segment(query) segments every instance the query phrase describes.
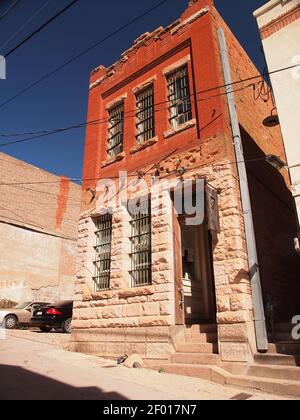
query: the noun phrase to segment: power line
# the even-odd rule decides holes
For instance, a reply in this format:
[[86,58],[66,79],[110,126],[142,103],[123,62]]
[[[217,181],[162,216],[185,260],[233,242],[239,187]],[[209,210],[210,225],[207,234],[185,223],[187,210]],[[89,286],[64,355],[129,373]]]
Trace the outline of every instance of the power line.
[[0,108],[1,108],[8,104],[31,89],[44,81],[81,57],[91,51],[128,27],[132,25],[142,18],[146,16],[170,0],[162,0],[162,1],[150,9],[138,16],[133,19],[126,24],[122,26],[91,46],[87,48],[55,69],[45,75],[19,92],[18,93],[1,104],[0,103]]
[[[0,137],[15,137],[27,135],[42,135],[31,139],[33,140],[37,138],[59,133],[70,130],[79,128],[83,128],[90,125],[99,124],[108,122],[108,118],[104,118],[91,121],[80,123],[72,126],[52,129],[46,130],[41,130],[28,132],[18,133],[0,133]],[[201,91],[195,92],[192,96],[198,95],[211,92],[218,89],[227,88],[233,85],[237,85],[242,83],[264,77],[264,75],[257,75],[251,77],[234,82],[231,85],[225,84],[214,87],[209,88]],[[295,65],[279,69],[266,74],[266,75],[270,75],[300,67],[300,63]],[[197,99],[197,103],[215,98],[219,96],[223,96],[228,94],[228,92],[224,92],[219,94],[205,98]],[[255,83],[252,83],[244,87],[234,90],[233,89],[233,93],[237,92],[255,85]],[[158,106],[170,103],[168,100],[154,104],[154,106]],[[19,143],[19,141],[2,144],[0,144],[0,147],[9,146],[7,145]],[[123,114],[129,114],[136,113],[137,109],[129,111],[127,111]],[[24,139],[21,141],[27,141],[32,140],[29,138],[28,139]],[[160,112],[160,110],[156,112]]]
[[[68,131],[79,128],[82,128],[93,125],[98,125],[107,124],[109,120],[107,119],[102,119],[89,122],[69,127],[61,128],[54,131],[44,132],[44,134],[39,134],[35,136],[0,144],[0,148],[8,146],[27,142],[39,139],[50,136],[50,135],[62,133]],[[209,98],[195,100],[191,100],[191,103],[201,102],[207,100],[228,94],[224,91],[223,93],[209,97]],[[127,117],[124,117],[124,119],[135,118],[136,114],[136,110],[128,111],[123,114],[133,114]],[[248,88],[254,85],[252,84],[236,90],[233,92],[237,92]],[[169,107],[164,109],[154,110],[154,113],[157,113],[169,108]],[[161,103],[156,105],[156,106],[168,103],[168,101]]]
[[37,10],[21,27],[0,46],[0,49],[4,48],[7,45],[21,32],[40,14],[46,7],[50,4],[51,0],[49,0]]
[[[190,172],[188,171],[196,170],[200,168],[209,166],[213,168],[235,165],[242,163],[250,163],[266,161],[266,157],[261,158],[251,159],[241,161],[234,161],[223,163],[207,164],[192,168],[186,169],[185,173]],[[26,182],[4,183],[0,183],[0,187],[3,186],[12,186],[35,185],[45,185],[58,183],[61,181],[40,181],[38,182]],[[116,180],[120,178],[118,175],[113,177],[107,177],[85,178],[69,178],[68,177],[69,181],[77,182],[100,181],[108,179],[111,180]],[[127,178],[133,178],[137,179],[141,176],[136,173],[134,174],[127,174]],[[179,169],[175,169],[173,173],[169,173],[165,176],[161,178],[163,179],[173,175],[179,171]],[[155,176],[156,172],[148,173],[144,175]]]
[[4,19],[20,2],[20,0],[16,0],[11,6],[9,6],[7,10],[0,16],[0,20]]
[[72,0],[71,2],[43,24],[28,36],[18,44],[6,54],[4,55],[6,59],[7,58],[22,46],[39,33],[59,17],[66,12],[80,0]]

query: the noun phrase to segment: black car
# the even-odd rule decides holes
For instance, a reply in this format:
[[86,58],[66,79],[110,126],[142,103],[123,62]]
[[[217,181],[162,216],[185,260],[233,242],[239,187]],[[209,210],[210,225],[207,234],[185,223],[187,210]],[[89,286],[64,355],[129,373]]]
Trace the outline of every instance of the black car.
[[52,305],[48,305],[39,309],[34,312],[30,322],[30,327],[38,327],[43,332],[50,332],[53,328],[57,330],[61,329],[65,333],[71,333],[71,326],[73,310],[73,301],[63,301]]

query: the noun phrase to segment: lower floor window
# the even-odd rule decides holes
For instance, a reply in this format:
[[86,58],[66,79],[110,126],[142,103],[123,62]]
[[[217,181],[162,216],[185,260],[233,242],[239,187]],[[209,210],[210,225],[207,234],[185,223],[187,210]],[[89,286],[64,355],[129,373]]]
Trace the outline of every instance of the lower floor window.
[[108,290],[110,287],[110,280],[111,258],[111,251],[112,229],[112,214],[107,214],[97,218],[95,222],[96,226],[96,230],[95,234],[96,238],[95,251],[95,259],[94,263],[95,269],[95,274],[94,279],[96,293],[98,291]]
[[151,201],[147,201],[140,207],[139,211],[131,215],[131,269],[132,287],[138,287],[147,285],[151,285],[152,281],[151,274],[152,270],[151,247]]

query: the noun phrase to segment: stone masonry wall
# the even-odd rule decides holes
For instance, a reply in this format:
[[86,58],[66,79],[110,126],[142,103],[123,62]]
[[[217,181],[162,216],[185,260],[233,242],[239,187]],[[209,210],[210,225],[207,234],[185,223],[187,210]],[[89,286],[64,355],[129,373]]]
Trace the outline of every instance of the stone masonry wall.
[[[111,291],[105,292],[93,293],[93,265],[94,255],[93,248],[94,224],[91,216],[96,215],[95,210],[81,214],[79,233],[79,253],[72,339],[74,350],[110,357],[137,352],[146,359],[166,359],[174,351],[172,329],[175,324],[174,277],[172,223],[172,202],[164,197],[162,209],[152,218],[153,274],[153,286],[139,288],[130,288],[129,267],[129,246],[128,215],[118,209],[113,218],[112,266]],[[161,170],[171,173],[178,164],[178,160],[190,169],[184,178],[205,177],[210,184],[221,189],[220,200],[220,211],[221,233],[214,241],[213,257],[217,305],[217,318],[220,336],[220,353],[224,361],[248,361],[251,356],[249,345],[255,350],[251,293],[249,281],[247,256],[242,212],[240,202],[238,181],[232,170],[232,164],[225,159],[218,160],[223,154],[222,144],[227,140],[219,135],[197,148],[181,155],[174,155],[161,163]],[[207,166],[200,163],[207,158]],[[155,199],[151,205],[156,206]]]

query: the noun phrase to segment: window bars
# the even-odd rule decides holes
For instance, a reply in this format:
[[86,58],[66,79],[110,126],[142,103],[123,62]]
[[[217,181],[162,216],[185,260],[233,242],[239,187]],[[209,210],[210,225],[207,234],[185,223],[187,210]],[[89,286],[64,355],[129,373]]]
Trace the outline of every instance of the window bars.
[[147,200],[137,213],[131,215],[131,269],[132,287],[139,287],[149,285],[152,283],[152,275],[151,277],[152,269],[151,242],[151,202]]
[[137,121],[136,127],[137,133],[136,137],[138,144],[142,144],[147,141],[151,139],[155,136],[155,128],[154,105],[154,89],[153,85],[152,85],[137,93],[136,97],[137,113],[136,115]]
[[112,226],[112,214],[106,214],[96,219],[95,223],[96,225],[96,229],[95,234],[96,238],[95,253],[95,259],[94,263],[95,267],[95,277],[93,278],[95,285],[95,290],[96,292],[110,289],[110,279],[111,257]]
[[124,125],[124,101],[115,106],[109,110],[109,128],[108,155],[112,158],[123,152]]
[[168,88],[169,96],[168,94],[169,105],[170,119],[169,119],[171,126],[175,129],[192,119],[192,108],[190,95],[190,91],[188,71],[188,66],[187,65],[177,70],[171,74],[167,78],[168,84]]

